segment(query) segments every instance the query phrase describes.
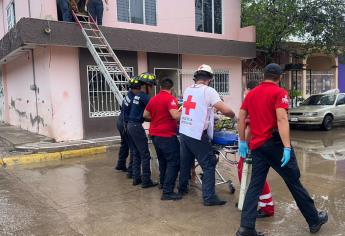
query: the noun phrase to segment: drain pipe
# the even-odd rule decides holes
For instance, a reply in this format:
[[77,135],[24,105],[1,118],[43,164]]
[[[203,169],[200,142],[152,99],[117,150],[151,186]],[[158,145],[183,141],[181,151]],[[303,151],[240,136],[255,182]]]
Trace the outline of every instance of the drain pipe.
[[28,6],[29,18],[31,18],[31,2],[32,1],[28,0]]
[[[30,89],[34,91],[35,93],[35,99],[36,115],[36,120],[38,117],[38,88],[36,82],[36,77],[35,64],[34,49],[31,49],[32,63],[33,78],[33,82],[34,84],[30,86]],[[37,133],[39,133],[39,123],[37,120]],[[34,119],[35,121],[35,118]]]

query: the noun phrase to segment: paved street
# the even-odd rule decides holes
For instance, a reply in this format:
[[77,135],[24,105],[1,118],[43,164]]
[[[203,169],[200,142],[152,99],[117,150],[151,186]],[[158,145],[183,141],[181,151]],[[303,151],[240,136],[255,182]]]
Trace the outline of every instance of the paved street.
[[[158,188],[144,190],[138,187],[134,187],[124,174],[113,170],[116,153],[93,157],[33,165],[9,167],[0,171],[0,235],[186,235],[234,235],[239,223],[240,213],[235,207],[238,195],[230,195],[226,185],[216,187],[219,195],[228,201],[227,205],[220,207],[204,207],[201,203],[201,194],[198,184],[193,187],[190,194],[180,201],[176,202],[161,202]],[[323,236],[330,236],[345,235],[345,128],[337,128],[330,132],[324,132],[313,130],[301,130],[293,131],[293,135],[302,175],[302,181],[315,200],[318,208],[329,211],[330,220],[318,235]],[[307,225],[302,217],[286,187],[275,173],[271,171],[269,176],[272,187],[273,196],[277,207],[276,215],[272,219],[258,220],[257,228],[264,231],[273,236],[287,235],[300,236],[309,235]],[[228,178],[236,179],[234,169],[222,161],[220,170]],[[156,165],[153,161],[154,171],[154,178],[157,179]]]

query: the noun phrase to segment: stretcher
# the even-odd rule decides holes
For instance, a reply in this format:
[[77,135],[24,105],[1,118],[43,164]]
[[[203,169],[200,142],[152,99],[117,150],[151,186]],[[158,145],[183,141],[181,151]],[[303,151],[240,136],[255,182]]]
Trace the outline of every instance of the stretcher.
[[[217,159],[217,164],[222,160],[223,160],[231,165],[237,165],[238,163],[236,154],[238,149],[238,135],[232,132],[222,131],[218,133],[216,131],[213,141],[213,147],[214,153]],[[216,181],[215,186],[219,185],[228,184],[229,193],[234,194],[236,189],[231,179],[226,179],[223,174],[219,170],[216,166],[215,172],[216,176]],[[200,184],[202,184],[202,180],[203,174],[201,173],[195,176]],[[195,164],[195,168],[198,168],[200,166],[196,159]]]

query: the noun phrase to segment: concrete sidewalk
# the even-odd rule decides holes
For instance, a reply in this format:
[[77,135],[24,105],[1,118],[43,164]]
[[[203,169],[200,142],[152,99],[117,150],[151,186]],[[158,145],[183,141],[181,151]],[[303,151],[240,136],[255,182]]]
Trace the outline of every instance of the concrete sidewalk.
[[52,160],[56,160],[75,157],[104,153],[113,148],[120,143],[120,137],[116,136],[96,139],[59,142],[55,142],[55,140],[45,136],[29,132],[20,128],[0,123],[0,165],[24,164]]

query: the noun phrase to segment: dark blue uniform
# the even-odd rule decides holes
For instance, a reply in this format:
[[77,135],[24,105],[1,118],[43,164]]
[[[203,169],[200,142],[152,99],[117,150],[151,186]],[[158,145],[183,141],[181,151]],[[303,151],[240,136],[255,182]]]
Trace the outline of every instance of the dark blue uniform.
[[94,20],[98,25],[102,25],[103,11],[104,11],[103,0],[90,0],[87,7],[90,14]]
[[[128,137],[127,126],[130,109],[134,95],[131,91],[130,89],[122,104],[120,117],[118,117],[117,124],[117,128],[119,131],[121,138],[121,146],[119,151],[119,155],[116,169],[125,169],[126,165],[126,160],[128,156],[129,152],[129,146]],[[133,157],[136,153],[131,150],[130,161],[128,169],[128,174],[130,178],[132,175],[132,169]]]
[[[128,131],[130,138],[129,140],[130,148],[135,154],[133,157],[133,182],[138,184],[142,182],[143,185],[151,183],[151,179],[150,160],[151,158],[148,146],[148,140],[144,129],[142,125],[144,121],[143,115],[145,108],[149,101],[149,96],[142,91],[134,96],[130,110],[128,120]],[[141,173],[141,168],[142,170],[142,176]]]
[[72,22],[73,20],[72,14],[72,10],[70,6],[70,1],[68,0],[58,0],[57,3],[58,13],[61,18],[63,21]]

